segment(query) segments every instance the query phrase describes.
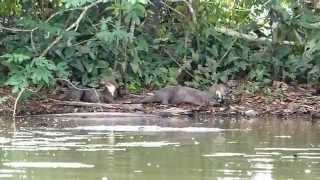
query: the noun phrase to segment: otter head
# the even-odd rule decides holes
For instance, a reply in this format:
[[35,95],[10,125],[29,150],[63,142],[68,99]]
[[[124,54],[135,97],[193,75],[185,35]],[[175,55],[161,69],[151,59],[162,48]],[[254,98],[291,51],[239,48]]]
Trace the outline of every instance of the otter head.
[[100,83],[101,85],[109,91],[112,96],[115,96],[117,92],[118,88],[118,84],[113,80],[102,80]]
[[211,101],[214,101],[220,104],[224,103],[226,99],[226,96],[228,96],[228,90],[226,86],[222,84],[214,84],[216,85],[212,85],[209,89],[210,90],[208,90],[211,96]]

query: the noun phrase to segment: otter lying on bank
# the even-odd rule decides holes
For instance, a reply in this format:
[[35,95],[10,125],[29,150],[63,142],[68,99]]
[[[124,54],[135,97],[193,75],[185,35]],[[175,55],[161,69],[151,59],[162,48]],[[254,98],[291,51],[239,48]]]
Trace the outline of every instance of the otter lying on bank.
[[152,103],[159,102],[166,105],[171,104],[178,104],[187,103],[196,105],[200,106],[215,105],[218,103],[220,104],[221,103],[220,98],[223,99],[223,95],[219,88],[213,88],[207,92],[201,91],[193,88],[181,86],[173,86],[171,87],[167,87],[156,91],[153,96],[149,97],[146,97],[141,100],[140,103]]
[[79,101],[97,103],[112,103],[114,98],[116,89],[117,89],[117,85],[110,81],[103,81],[101,84],[104,86],[100,89],[90,88],[79,88],[72,84],[70,81],[61,79],[61,80],[57,81],[61,84],[56,88],[55,93],[59,97],[56,97],[60,100],[69,101]]
[[61,87],[59,88],[57,88],[55,93],[58,94],[59,94],[57,98],[60,100],[69,101],[79,101],[97,103],[111,103],[113,102],[113,98],[107,90],[103,89],[97,89],[99,90],[92,88],[82,89],[78,89]]

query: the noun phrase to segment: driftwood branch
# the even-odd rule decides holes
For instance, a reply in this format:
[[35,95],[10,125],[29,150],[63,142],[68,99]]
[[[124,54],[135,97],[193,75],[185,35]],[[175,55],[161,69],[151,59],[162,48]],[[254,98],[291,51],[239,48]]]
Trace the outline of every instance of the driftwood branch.
[[134,110],[143,110],[143,108],[142,104],[113,104],[95,103],[82,102],[76,101],[62,101],[53,99],[49,99],[55,102],[56,104],[61,105],[74,106],[91,107],[101,107],[110,109],[114,109],[129,110],[127,111]]
[[[62,101],[53,99],[49,99],[55,102],[55,104],[60,105],[71,106],[92,107],[101,107],[109,109],[115,109],[127,111],[143,111],[145,110],[142,104],[114,104],[94,103],[83,102],[73,101]],[[152,112],[151,112],[150,116],[157,116],[166,117],[184,115],[189,115],[193,112],[187,109],[183,109],[174,107],[170,107],[172,108],[156,110]],[[102,112],[100,113],[78,113],[80,116],[84,114],[87,116],[95,116],[99,115],[104,116],[108,115],[111,116],[130,116],[134,117],[139,116],[146,116],[149,114],[143,114],[135,112],[135,113],[110,112]],[[67,113],[71,116],[77,115],[77,113]],[[65,114],[60,115],[65,117]]]
[[[103,118],[107,117],[109,118],[116,117],[120,118],[125,118],[144,117],[159,117],[156,115],[148,114],[136,112],[131,113],[117,112],[91,112],[87,113],[85,112],[81,112],[79,113],[72,113],[54,114],[50,114],[32,115],[27,116],[30,117],[49,117],[47,116],[54,117],[82,117],[89,118],[87,117]],[[26,116],[22,116],[20,117],[24,117]]]

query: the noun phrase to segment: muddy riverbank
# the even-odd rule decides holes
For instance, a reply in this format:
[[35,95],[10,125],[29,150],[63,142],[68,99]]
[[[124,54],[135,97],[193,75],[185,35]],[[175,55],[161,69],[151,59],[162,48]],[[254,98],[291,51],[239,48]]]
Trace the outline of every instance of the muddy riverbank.
[[[316,94],[316,89],[311,86],[306,85],[292,86],[279,82],[265,91],[257,93],[250,93],[246,90],[239,88],[232,90],[231,100],[221,106],[209,107],[201,107],[184,104],[177,106],[166,106],[158,104],[148,104],[144,105],[140,104],[131,104],[141,96],[133,95],[128,95],[124,97],[116,99],[115,104],[107,104],[68,102],[60,101],[56,100],[52,92],[48,90],[44,90],[38,93],[27,100],[23,97],[17,105],[17,115],[20,116],[30,115],[49,114],[74,113],[83,112],[125,112],[134,113],[136,112],[163,116],[186,115],[191,115],[199,112],[211,115],[220,116],[240,116],[249,117],[274,116],[289,117],[302,116],[316,120],[320,118],[320,98],[319,94]],[[0,115],[12,115],[14,104],[16,97],[12,95],[8,88],[1,88],[0,91],[1,100]]]

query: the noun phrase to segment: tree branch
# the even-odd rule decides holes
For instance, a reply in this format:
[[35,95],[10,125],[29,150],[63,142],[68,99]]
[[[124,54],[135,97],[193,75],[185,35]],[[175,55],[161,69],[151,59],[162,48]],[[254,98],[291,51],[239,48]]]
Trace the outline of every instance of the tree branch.
[[[242,33],[240,33],[232,29],[230,29],[223,27],[216,27],[215,29],[216,31],[224,34],[230,36],[243,39],[250,41],[260,42],[265,43],[271,43],[273,42],[272,39],[264,38],[257,38],[254,36]],[[282,41],[280,42],[275,42],[277,43],[285,45],[296,45],[296,43],[292,41]]]
[[[78,31],[77,30],[81,21],[84,17],[87,11],[91,8],[102,2],[103,2],[103,0],[99,0],[97,1],[92,3],[82,8],[83,10],[77,20],[66,29],[66,31],[72,31],[70,30],[74,29],[74,31]],[[47,48],[43,51],[39,57],[43,57],[47,55],[47,54],[50,50],[51,49],[58,43],[59,43],[63,36],[61,35],[59,35]]]

